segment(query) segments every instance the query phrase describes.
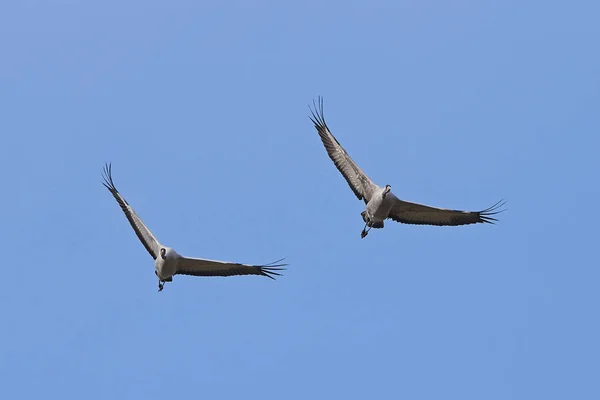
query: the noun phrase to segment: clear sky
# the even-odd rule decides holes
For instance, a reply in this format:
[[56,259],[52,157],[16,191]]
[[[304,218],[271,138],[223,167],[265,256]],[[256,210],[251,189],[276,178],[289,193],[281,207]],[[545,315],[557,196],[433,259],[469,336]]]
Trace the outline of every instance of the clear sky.
[[[350,1],[257,2],[25,0],[0,2],[0,133],[2,288],[0,292],[0,379],[3,398],[128,399],[199,398],[208,399],[600,399],[598,216],[600,156],[600,4],[596,1]],[[499,224],[458,227],[409,226],[390,222],[361,241],[363,207],[330,161],[308,117],[308,103],[322,94],[328,125],[351,156],[379,185],[392,184],[394,193],[403,199],[441,207],[480,210],[503,198],[509,202]],[[287,257],[288,269],[277,282],[261,277],[202,278],[178,276],[159,294],[152,262],[109,192],[101,184],[101,170],[106,161],[112,162],[116,186],[160,240],[185,255],[260,264]]]

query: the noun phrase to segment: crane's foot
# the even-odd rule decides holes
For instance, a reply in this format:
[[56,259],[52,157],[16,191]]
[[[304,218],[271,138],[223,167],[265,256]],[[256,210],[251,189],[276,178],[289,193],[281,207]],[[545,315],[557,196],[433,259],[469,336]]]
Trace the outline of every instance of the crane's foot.
[[361,238],[363,238],[367,236],[368,232],[371,228],[372,227],[368,226],[369,224],[369,222],[366,222],[364,227],[361,233]]
[[164,288],[164,283],[163,283],[159,281],[158,288],[158,292],[161,292]]

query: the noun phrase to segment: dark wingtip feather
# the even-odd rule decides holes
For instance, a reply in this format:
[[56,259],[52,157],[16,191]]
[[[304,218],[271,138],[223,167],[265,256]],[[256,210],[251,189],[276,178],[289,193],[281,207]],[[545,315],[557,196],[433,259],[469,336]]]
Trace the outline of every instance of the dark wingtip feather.
[[496,203],[490,207],[486,209],[479,212],[480,222],[494,224],[499,220],[492,216],[502,213],[508,209],[499,209],[507,203],[502,199]]
[[112,167],[111,163],[105,163],[104,169],[102,174],[103,180],[102,184],[107,188],[119,203],[123,202],[126,206],[128,203],[119,193],[113,181],[112,174]]
[[111,163],[107,162],[105,165],[103,169],[102,176],[103,180],[102,184],[109,190],[112,192],[117,191],[112,178],[112,168]]
[[323,128],[327,126],[325,122],[323,110],[323,98],[320,96],[318,96],[318,106],[313,98],[313,107],[309,106],[309,110],[311,111],[311,115],[309,117],[317,129],[320,127]]
[[286,259],[284,258],[280,259],[271,263],[259,266],[262,275],[275,280],[275,276],[282,276],[282,274],[276,271],[282,271],[287,269],[282,267],[289,265],[287,263],[281,264],[279,263]]

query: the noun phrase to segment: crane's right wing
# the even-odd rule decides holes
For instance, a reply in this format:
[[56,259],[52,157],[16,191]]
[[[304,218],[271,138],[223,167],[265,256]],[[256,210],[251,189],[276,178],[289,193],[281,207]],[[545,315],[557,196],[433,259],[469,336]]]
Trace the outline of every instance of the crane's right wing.
[[358,199],[368,203],[377,187],[371,180],[357,165],[352,159],[330,131],[324,119],[323,108],[323,100],[320,96],[318,99],[318,106],[313,102],[314,109],[311,109],[312,116],[310,118],[318,132],[329,156],[337,168],[343,176]]
[[136,214],[133,209],[115,187],[111,173],[111,164],[109,163],[105,165],[103,173],[103,180],[102,184],[109,190],[114,197],[121,208],[136,234],[146,249],[154,259],[156,259],[161,245],[152,233],[143,222]]

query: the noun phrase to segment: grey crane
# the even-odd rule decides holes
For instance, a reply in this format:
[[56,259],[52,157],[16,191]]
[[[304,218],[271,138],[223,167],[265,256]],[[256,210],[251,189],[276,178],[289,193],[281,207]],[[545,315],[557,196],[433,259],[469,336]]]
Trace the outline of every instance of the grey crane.
[[252,265],[205,259],[183,257],[170,247],[161,244],[134,211],[117,189],[114,184],[111,171],[111,164],[106,164],[103,173],[103,185],[109,190],[116,200],[142,244],[155,261],[155,274],[159,279],[158,288],[159,292],[163,290],[165,282],[171,282],[174,275],[211,276],[256,275],[265,276],[272,279],[276,276],[282,276],[278,271],[284,270],[287,264],[279,264],[283,259],[264,265]]
[[325,121],[323,111],[323,99],[319,96],[318,105],[313,101],[310,118],[317,130],[327,152],[332,161],[343,176],[358,199],[365,201],[366,209],[360,213],[365,224],[360,237],[365,238],[371,228],[383,228],[385,219],[391,219],[397,222],[408,224],[451,226],[465,225],[477,223],[493,223],[498,220],[493,216],[505,210],[498,210],[506,203],[502,200],[482,211],[467,211],[443,209],[405,201],[398,199],[391,191],[391,186],[380,187],[371,180],[358,166],[352,159],[330,131]]

